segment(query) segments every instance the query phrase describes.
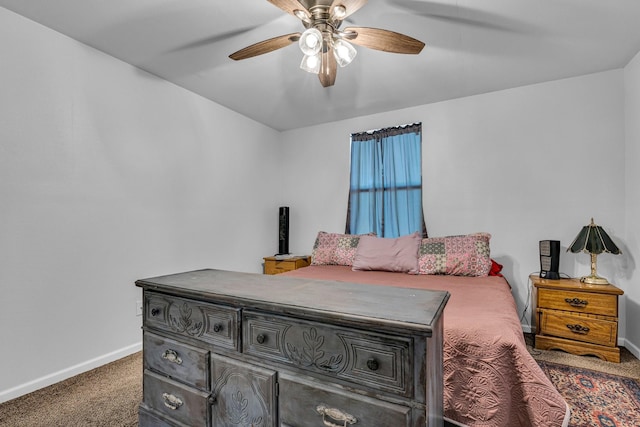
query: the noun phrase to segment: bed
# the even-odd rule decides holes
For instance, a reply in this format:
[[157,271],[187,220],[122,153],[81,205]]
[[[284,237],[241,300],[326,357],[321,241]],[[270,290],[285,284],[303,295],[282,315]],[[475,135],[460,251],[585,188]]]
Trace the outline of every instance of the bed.
[[[363,240],[388,243],[392,240],[365,236],[338,235],[327,233],[330,244],[323,244],[321,232],[314,246],[311,266],[284,273],[288,276],[315,279],[343,281],[364,284],[449,291],[451,296],[444,312],[444,404],[446,420],[454,425],[474,427],[479,426],[538,426],[542,427],[567,426],[570,413],[566,403],[528,352],[510,286],[503,276],[497,275],[491,276],[485,265],[480,268],[480,275],[472,276],[459,275],[464,272],[478,274],[478,262],[493,262],[488,256],[488,234],[483,236],[487,246],[485,253],[478,256],[478,238],[469,247],[469,235],[434,239],[420,239],[417,270],[408,275],[405,266],[396,271],[394,265],[404,256],[397,246],[391,262],[383,260],[382,266],[374,264],[382,258],[377,247],[372,259],[362,262]],[[439,274],[430,274],[434,268],[440,268]],[[455,251],[471,255],[465,259]],[[434,243],[443,243],[436,248],[434,256]],[[457,275],[445,274],[457,270]]]

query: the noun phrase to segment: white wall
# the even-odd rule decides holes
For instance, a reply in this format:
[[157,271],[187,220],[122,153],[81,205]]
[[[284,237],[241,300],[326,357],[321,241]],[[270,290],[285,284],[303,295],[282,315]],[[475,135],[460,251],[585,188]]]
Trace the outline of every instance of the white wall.
[[624,277],[626,297],[626,310],[627,340],[635,345],[635,354],[640,354],[640,301],[640,273],[637,269],[640,265],[640,172],[638,166],[640,162],[640,114],[640,52],[624,69],[625,91],[626,167],[626,227],[627,231],[626,246],[627,258],[626,273]]
[[260,272],[262,257],[277,250],[277,201],[271,199],[278,166],[277,132],[200,97],[0,8],[0,239],[0,401],[4,401],[140,349],[142,318],[135,315],[135,306],[141,295],[134,283],[135,279],[207,267]]
[[[317,231],[344,232],[349,173],[349,135],[353,132],[421,121],[423,126],[423,169],[424,209],[429,236],[439,236],[484,231],[492,233],[492,257],[505,266],[504,272],[512,286],[521,315],[529,301],[528,275],[539,270],[538,240],[559,239],[562,245],[561,271],[573,277],[589,274],[589,256],[563,252],[580,230],[592,217],[607,230],[616,242],[625,243],[624,106],[623,73],[617,70],[448,101],[286,132],[284,136],[285,145],[286,177],[283,183],[292,213],[290,249],[297,253],[310,253]],[[627,274],[629,254],[616,258],[607,254],[599,257],[598,272],[614,283]],[[526,330],[531,321],[530,305],[522,322]],[[624,318],[620,328],[620,336],[625,337]]]

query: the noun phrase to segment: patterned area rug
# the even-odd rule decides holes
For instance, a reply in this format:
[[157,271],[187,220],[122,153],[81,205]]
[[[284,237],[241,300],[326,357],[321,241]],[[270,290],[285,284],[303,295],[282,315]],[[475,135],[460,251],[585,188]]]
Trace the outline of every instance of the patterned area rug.
[[640,383],[635,379],[543,361],[537,362],[567,402],[571,409],[571,417],[568,427],[640,427]]

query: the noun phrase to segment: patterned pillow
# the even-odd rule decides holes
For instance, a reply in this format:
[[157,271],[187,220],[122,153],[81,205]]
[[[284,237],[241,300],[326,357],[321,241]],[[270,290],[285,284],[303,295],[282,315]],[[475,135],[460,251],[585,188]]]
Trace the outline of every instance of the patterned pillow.
[[475,233],[467,235],[422,239],[418,255],[419,274],[440,274],[464,276],[487,276],[492,266],[489,241],[492,236],[488,233]]
[[335,265],[352,266],[360,236],[347,234],[329,233],[320,231],[317,236],[312,253],[312,265]]

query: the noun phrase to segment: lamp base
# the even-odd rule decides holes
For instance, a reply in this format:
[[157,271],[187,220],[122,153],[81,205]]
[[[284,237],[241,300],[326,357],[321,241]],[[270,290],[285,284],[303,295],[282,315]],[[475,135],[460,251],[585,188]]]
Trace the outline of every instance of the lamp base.
[[581,278],[580,279],[581,282],[586,284],[603,285],[608,285],[609,283],[607,279],[593,274],[589,276],[585,276]]

